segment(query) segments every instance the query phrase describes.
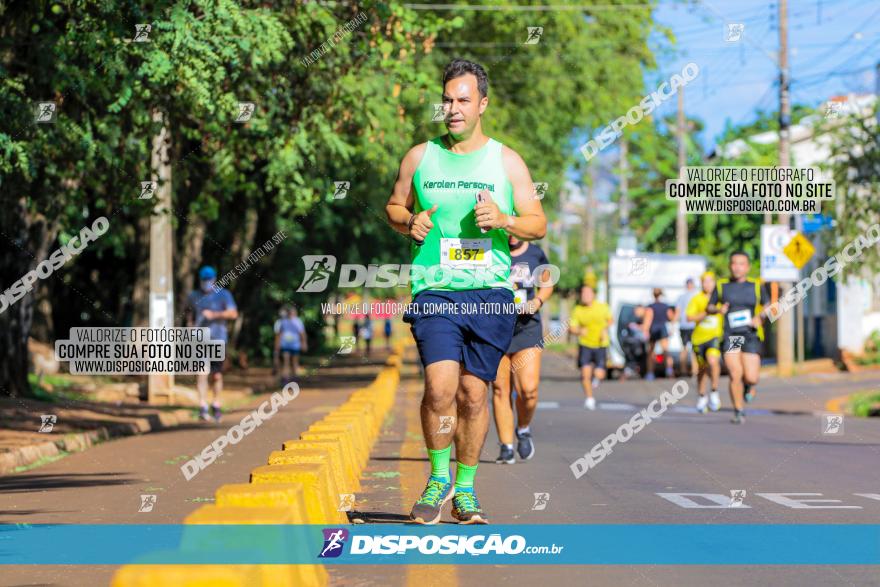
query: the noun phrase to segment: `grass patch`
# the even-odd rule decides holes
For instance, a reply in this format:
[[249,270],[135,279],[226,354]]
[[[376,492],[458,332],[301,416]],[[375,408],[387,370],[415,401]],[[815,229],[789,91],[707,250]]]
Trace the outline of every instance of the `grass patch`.
[[41,458],[31,464],[17,467],[13,469],[14,473],[24,472],[52,463],[72,454],[72,453],[62,450],[55,455]]
[[560,352],[565,353],[575,349],[576,345],[574,343],[554,342],[549,343],[545,344],[545,349],[549,351],[556,352]]
[[880,406],[880,393],[872,392],[865,392],[863,393],[854,394],[851,398],[849,403],[853,414],[860,417],[869,417],[872,407]]

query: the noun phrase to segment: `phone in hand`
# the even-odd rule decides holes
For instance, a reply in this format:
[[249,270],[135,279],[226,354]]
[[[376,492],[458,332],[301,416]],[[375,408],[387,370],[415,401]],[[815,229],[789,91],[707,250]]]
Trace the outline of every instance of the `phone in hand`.
[[[477,204],[484,203],[488,201],[488,198],[484,195],[482,191],[476,193],[475,197]],[[487,233],[488,231],[487,229],[483,228],[481,228],[481,233]]]

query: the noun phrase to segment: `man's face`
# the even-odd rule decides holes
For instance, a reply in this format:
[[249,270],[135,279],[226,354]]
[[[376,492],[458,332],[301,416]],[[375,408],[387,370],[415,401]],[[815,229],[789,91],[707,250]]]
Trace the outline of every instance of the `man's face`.
[[518,239],[512,235],[508,235],[508,240],[509,248],[512,249],[517,249],[523,242]]
[[588,287],[582,287],[581,292],[581,302],[585,305],[590,305],[594,299],[594,292],[592,288]]
[[200,285],[202,291],[207,292],[211,291],[216,279],[210,278],[201,280]]
[[730,259],[730,265],[729,265],[731,276],[737,280],[744,278],[748,273],[750,265],[747,257],[743,255],[733,255]]
[[449,80],[444,87],[443,98],[444,109],[446,113],[445,124],[448,131],[454,138],[467,138],[472,134],[480,118],[488,103],[488,97],[480,97],[476,76],[471,73],[460,77]]
[[704,292],[708,294],[714,290],[715,286],[715,280],[712,276],[707,276],[702,279],[702,287]]

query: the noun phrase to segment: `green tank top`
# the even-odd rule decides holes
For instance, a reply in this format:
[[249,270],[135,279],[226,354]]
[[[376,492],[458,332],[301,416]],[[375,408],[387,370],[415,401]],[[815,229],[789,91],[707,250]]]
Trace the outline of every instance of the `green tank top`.
[[432,217],[433,225],[422,246],[412,245],[413,260],[411,274],[412,296],[424,290],[457,291],[496,288],[514,289],[509,281],[510,257],[506,231],[496,228],[483,234],[476,223],[474,211],[477,193],[486,188],[502,213],[513,214],[513,188],[505,173],[502,160],[502,144],[491,138],[482,148],[467,154],[456,154],[446,149],[441,136],[427,143],[426,150],[413,178],[415,189],[415,213],[430,209],[436,204],[438,208]]

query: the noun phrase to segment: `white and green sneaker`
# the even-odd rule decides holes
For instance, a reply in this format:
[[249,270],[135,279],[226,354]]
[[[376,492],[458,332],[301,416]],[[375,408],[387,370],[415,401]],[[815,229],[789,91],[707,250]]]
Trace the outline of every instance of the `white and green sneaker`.
[[439,522],[443,505],[448,501],[453,498],[454,490],[451,480],[445,482],[430,478],[421,496],[414,505],[410,515],[412,522],[425,525],[433,525]]

